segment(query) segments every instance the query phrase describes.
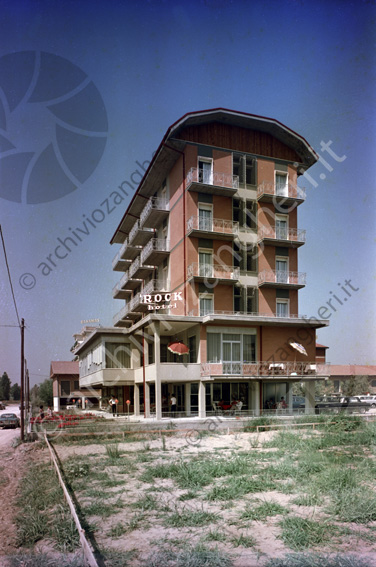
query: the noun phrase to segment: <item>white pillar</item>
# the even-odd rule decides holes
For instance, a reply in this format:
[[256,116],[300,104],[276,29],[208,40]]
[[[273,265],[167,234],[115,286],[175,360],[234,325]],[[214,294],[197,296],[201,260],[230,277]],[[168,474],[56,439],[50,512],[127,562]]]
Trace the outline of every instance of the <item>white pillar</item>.
[[191,398],[190,400],[191,392],[191,385],[190,383],[186,383],[185,386],[185,408],[186,416],[190,416],[191,412],[191,402],[190,404]]
[[161,421],[162,417],[162,401],[161,388],[160,365],[160,321],[155,321],[152,326],[154,333],[154,348],[155,370],[155,393],[156,415],[156,419]]
[[199,409],[199,417],[201,418],[205,418],[206,416],[206,405],[205,392],[206,394],[205,387],[205,383],[201,381],[199,383],[198,397]]
[[139,386],[140,385],[136,384],[134,386],[134,415],[140,415],[140,403]]
[[253,411],[253,415],[257,416],[260,415],[260,385],[259,381],[251,381],[249,384],[249,400],[248,405],[249,409]]
[[288,412],[291,413],[292,413],[293,409],[293,383],[288,382],[286,385],[286,401],[288,408]]
[[313,380],[311,381],[306,381],[305,384],[305,400],[306,398],[305,407],[305,413],[312,413],[314,412],[315,402],[315,381]]
[[145,382],[144,402],[145,416],[146,418],[150,417],[150,387],[148,382]]

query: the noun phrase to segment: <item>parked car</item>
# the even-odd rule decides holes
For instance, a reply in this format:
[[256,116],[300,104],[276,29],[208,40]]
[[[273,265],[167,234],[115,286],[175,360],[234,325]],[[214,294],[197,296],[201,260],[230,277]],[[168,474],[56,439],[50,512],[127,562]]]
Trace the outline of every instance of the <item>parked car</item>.
[[293,395],[293,409],[301,409],[305,408],[305,397]]
[[375,408],[376,406],[376,396],[370,395],[362,395],[364,396],[359,396],[360,400],[367,403],[373,408]]
[[20,421],[16,414],[12,413],[5,413],[0,416],[0,427],[6,428],[9,427],[13,428],[20,427]]
[[357,412],[364,413],[370,409],[370,405],[365,402],[360,400],[360,397],[356,396],[348,396],[344,397],[329,397],[315,403],[315,409],[317,414],[324,410],[329,410],[334,412],[345,411],[350,412],[348,413]]
[[6,408],[6,406],[0,402],[0,410],[5,410]]

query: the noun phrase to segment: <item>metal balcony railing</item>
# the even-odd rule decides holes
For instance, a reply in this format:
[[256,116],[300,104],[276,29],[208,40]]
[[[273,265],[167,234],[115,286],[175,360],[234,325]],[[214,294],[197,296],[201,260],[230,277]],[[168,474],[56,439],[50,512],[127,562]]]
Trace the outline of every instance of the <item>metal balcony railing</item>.
[[213,185],[221,187],[225,187],[235,189],[239,188],[239,177],[235,175],[225,173],[209,171],[193,167],[189,171],[187,175],[187,185],[194,183],[200,183],[208,185]]
[[201,218],[198,216],[191,216],[187,222],[187,232],[191,232],[192,230],[196,230],[216,233],[234,235],[238,233],[239,227],[239,223],[231,220],[212,218]]
[[195,277],[213,278],[218,279],[238,280],[240,275],[240,270],[238,267],[222,265],[218,265],[200,264],[196,262],[189,265],[187,271],[187,275],[188,279]]
[[295,242],[306,242],[306,232],[305,230],[272,226],[260,226],[258,233],[258,238],[261,240],[265,238],[268,238],[276,240],[283,240]]
[[258,274],[258,286],[266,283],[275,284],[302,285],[303,287],[306,283],[306,273],[293,272],[281,270],[264,270]]
[[152,210],[155,209],[155,210],[168,211],[169,209],[169,204],[165,198],[158,197],[154,197],[149,199],[140,216],[140,225],[142,226]]
[[143,249],[141,253],[141,263],[143,264],[146,258],[147,259],[148,258],[152,251],[168,251],[169,249],[169,241],[165,239],[151,239]]
[[257,188],[257,197],[259,198],[263,195],[269,195],[284,198],[296,199],[301,200],[305,200],[306,196],[306,192],[305,188],[298,187],[297,185],[287,184],[283,186],[273,183],[262,182]]
[[[276,313],[248,312],[243,310],[241,311],[217,310],[208,308],[205,312],[205,315],[211,315],[228,317],[243,316],[265,318],[271,318],[298,319],[305,319],[308,317],[306,315],[296,314],[282,314]],[[196,309],[191,310],[188,314],[188,316],[202,316],[199,312],[198,306]]]
[[206,363],[201,363],[201,376],[216,376],[231,375],[256,377],[259,376],[272,377],[274,376],[279,377],[284,376],[288,377],[295,376],[329,376],[330,364],[326,363],[292,361],[274,362],[267,361],[251,363],[235,362],[224,362]]
[[139,268],[140,266],[140,256],[138,256],[132,263],[129,269],[129,278],[133,278],[132,277]]

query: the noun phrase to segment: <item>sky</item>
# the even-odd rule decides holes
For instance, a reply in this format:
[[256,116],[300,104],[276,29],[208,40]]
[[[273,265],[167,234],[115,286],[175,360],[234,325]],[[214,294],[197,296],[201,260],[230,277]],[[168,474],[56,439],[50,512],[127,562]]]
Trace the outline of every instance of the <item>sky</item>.
[[[70,360],[73,337],[88,319],[97,319],[106,327],[124,303],[112,299],[112,288],[122,275],[112,271],[111,262],[119,247],[108,244],[153,154],[169,126],[188,112],[219,107],[275,118],[304,137],[321,157],[299,184],[307,190],[306,202],[298,209],[298,226],[307,231],[307,242],[299,251],[299,271],[307,273],[307,285],[300,295],[299,313],[315,318],[336,294],[338,300],[330,303],[337,308],[322,312],[329,318],[329,328],[318,331],[318,341],[328,346],[327,360],[336,364],[376,364],[375,333],[375,183],[371,168],[375,153],[375,34],[376,4],[370,1],[328,0],[237,0],[74,1],[0,0],[0,218],[19,315],[25,319],[25,352],[32,385],[48,378],[51,360]],[[6,370],[13,384],[20,381],[20,335],[3,253],[0,248],[0,373]],[[121,184],[129,194],[121,203],[115,192]]]

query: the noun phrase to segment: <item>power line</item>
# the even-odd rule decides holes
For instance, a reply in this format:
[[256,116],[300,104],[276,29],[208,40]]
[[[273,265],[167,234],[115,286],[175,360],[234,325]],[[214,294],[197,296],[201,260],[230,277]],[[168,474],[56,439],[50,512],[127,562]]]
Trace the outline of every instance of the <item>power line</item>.
[[13,288],[10,272],[6,251],[4,239],[1,226],[0,224],[0,233],[3,247],[5,260],[7,268],[8,276],[12,294],[13,300],[18,322],[18,326],[21,327],[21,325],[17,307]]

